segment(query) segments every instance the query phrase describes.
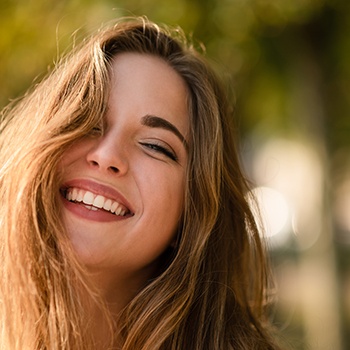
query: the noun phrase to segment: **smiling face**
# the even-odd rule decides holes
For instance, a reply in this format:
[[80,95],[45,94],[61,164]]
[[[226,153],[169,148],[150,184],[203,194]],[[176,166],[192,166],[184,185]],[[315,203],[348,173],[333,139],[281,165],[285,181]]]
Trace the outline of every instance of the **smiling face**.
[[183,205],[187,159],[187,138],[189,131],[189,120],[187,102],[187,88],[182,78],[162,59],[154,56],[135,53],[122,53],[115,57],[112,67],[112,84],[108,107],[104,122],[103,131],[87,136],[73,144],[64,154],[59,169],[62,178],[61,195],[63,221],[78,257],[88,267],[126,278],[133,276],[137,279],[146,280],[153,275],[159,263],[158,259],[173,240],[183,211]]

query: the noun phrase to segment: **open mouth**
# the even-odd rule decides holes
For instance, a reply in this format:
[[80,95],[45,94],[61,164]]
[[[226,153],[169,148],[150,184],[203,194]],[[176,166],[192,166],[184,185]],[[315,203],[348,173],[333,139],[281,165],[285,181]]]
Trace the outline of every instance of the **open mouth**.
[[103,210],[117,216],[125,217],[126,216],[131,216],[133,215],[129,209],[124,205],[114,200],[92,192],[78,188],[73,187],[61,189],[61,193],[65,199],[71,202],[76,203],[83,205],[88,209],[94,211]]

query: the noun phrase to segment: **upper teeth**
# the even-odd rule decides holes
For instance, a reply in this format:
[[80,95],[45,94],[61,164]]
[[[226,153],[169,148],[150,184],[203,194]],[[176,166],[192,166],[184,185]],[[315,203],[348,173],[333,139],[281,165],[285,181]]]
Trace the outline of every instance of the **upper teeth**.
[[76,188],[69,188],[66,192],[66,199],[70,201],[81,202],[87,205],[97,208],[102,208],[107,211],[109,211],[119,216],[123,216],[129,211],[126,207],[119,203],[111,199],[106,198],[101,195],[97,195],[89,191],[84,190]]

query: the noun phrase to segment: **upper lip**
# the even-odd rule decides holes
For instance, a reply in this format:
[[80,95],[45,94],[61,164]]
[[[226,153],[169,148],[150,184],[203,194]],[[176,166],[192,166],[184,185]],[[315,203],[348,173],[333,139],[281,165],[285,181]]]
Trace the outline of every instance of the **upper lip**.
[[61,186],[61,191],[65,191],[69,188],[73,188],[74,187],[89,191],[97,195],[101,195],[119,203],[126,207],[131,214],[133,215],[135,212],[131,205],[128,201],[119,191],[112,187],[106,184],[103,184],[95,180],[87,179],[74,179],[66,182]]

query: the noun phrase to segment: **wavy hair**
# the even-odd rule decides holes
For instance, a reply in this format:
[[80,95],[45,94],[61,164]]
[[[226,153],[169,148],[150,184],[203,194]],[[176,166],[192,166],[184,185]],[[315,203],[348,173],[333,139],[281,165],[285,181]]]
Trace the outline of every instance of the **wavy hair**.
[[[162,28],[144,18],[119,20],[83,42],[59,63],[51,73],[20,100],[9,105],[2,113],[1,133],[0,210],[0,279],[0,349],[68,349],[94,349],[93,339],[89,338],[88,326],[84,322],[87,318],[78,294],[81,288],[88,292],[110,320],[111,333],[116,326],[123,336],[122,350],[204,350],[277,349],[269,334],[265,312],[269,275],[264,250],[254,218],[247,200],[249,188],[240,167],[232,125],[232,109],[222,84],[202,57],[185,38],[181,31]],[[113,320],[95,291],[85,280],[85,271],[76,258],[62,226],[57,198],[59,194],[57,165],[63,153],[71,144],[91,131],[104,117],[109,95],[111,60],[122,51],[160,56],[184,79],[189,89],[190,142],[183,218],[175,246],[169,254],[167,266],[126,306],[120,319]]]

